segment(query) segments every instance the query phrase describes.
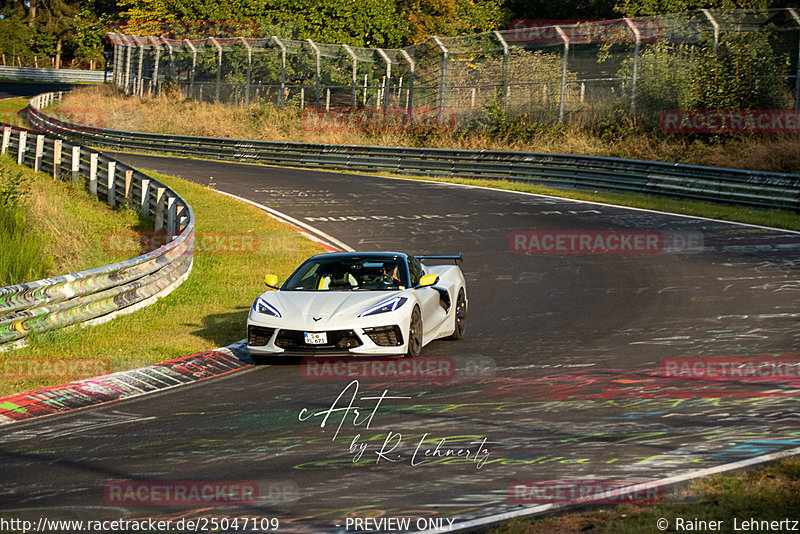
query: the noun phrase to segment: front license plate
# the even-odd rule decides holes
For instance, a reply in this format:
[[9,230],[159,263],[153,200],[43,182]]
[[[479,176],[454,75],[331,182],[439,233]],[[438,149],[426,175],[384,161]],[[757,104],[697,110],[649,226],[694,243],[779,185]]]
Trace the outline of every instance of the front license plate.
[[327,332],[305,332],[304,337],[305,343],[311,345],[320,345],[327,344]]

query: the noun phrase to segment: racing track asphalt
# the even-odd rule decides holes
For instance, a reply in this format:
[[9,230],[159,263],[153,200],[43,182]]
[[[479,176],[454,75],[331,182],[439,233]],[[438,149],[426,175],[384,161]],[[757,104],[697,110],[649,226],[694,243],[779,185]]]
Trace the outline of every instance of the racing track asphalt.
[[[120,518],[278,517],[284,532],[345,532],[345,517],[418,517],[464,521],[521,509],[508,498],[511,482],[595,479],[633,482],[664,478],[800,445],[797,378],[709,381],[659,376],[660,364],[678,358],[737,357],[754,359],[799,353],[800,235],[705,220],[510,192],[377,177],[120,154],[121,161],[207,184],[211,176],[219,189],[271,207],[318,228],[356,249],[436,253],[463,252],[470,302],[467,335],[461,342],[437,341],[423,351],[425,361],[455,361],[460,371],[454,380],[361,381],[355,403],[370,412],[382,391],[401,399],[385,399],[368,428],[337,412],[323,429],[319,417],[299,421],[302,408],[315,412],[330,408],[349,380],[306,380],[295,364],[263,365],[218,380],[0,429],[0,509],[4,517],[106,519]],[[262,490],[257,506],[109,506],[104,500],[103,485],[119,480],[255,481]],[[518,231],[662,231],[670,243],[702,240],[703,247],[650,254],[516,254],[509,249],[509,234]],[[429,453],[444,438],[446,447],[467,448],[484,461]],[[354,464],[353,438],[367,445],[360,462]],[[477,455],[475,442],[485,439],[488,455]],[[349,388],[337,407],[347,405],[354,391]],[[388,440],[386,458],[377,454]]]

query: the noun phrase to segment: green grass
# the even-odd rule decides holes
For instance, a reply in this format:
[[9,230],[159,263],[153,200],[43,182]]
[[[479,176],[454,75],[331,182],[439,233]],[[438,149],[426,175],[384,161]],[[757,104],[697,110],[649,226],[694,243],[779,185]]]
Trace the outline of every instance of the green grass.
[[[324,251],[321,246],[301,236],[290,227],[273,219],[257,208],[219,194],[205,187],[176,178],[154,173],[147,173],[176,190],[193,208],[197,222],[197,241],[221,236],[243,253],[220,253],[218,248],[200,244],[195,252],[193,269],[188,279],[172,293],[154,304],[129,315],[119,317],[108,323],[84,328],[76,327],[30,336],[28,347],[13,351],[0,358],[9,358],[11,362],[28,361],[46,362],[66,361],[77,362],[103,361],[107,372],[134,368],[229,344],[245,337],[246,316],[254,299],[264,288],[263,275],[271,272],[285,278],[307,256]],[[0,395],[59,383],[83,377],[79,375],[64,377],[39,376],[20,378],[0,375]],[[257,244],[257,248],[239,247],[230,238]]]
[[[669,532],[676,532],[676,518],[685,520],[722,521],[720,532],[748,532],[752,530],[741,530],[742,521],[752,519],[763,521],[800,520],[800,458],[790,458],[757,470],[726,475],[718,475],[694,481],[688,489],[668,496],[658,505],[622,505],[537,519],[517,519],[488,531],[492,534],[586,533],[599,534],[626,534],[660,532],[655,523],[662,518],[669,520]],[[738,522],[739,530],[734,530],[734,517]],[[704,528],[695,531],[705,532],[710,531]],[[774,528],[773,532],[786,531]]]
[[27,127],[27,117],[25,110],[28,104],[28,98],[11,98],[0,100],[0,123],[9,124],[15,126]]
[[14,159],[6,155],[0,158],[0,189],[10,178],[21,174],[24,180],[20,187],[26,191],[15,210],[4,210],[2,240],[0,262],[0,287],[101,266],[123,260],[126,256],[107,249],[104,238],[117,233],[146,231],[151,225],[142,223],[135,212],[127,210],[114,210],[90,195],[85,189],[73,186],[71,182],[57,181],[45,173],[34,173],[32,169],[17,165]]

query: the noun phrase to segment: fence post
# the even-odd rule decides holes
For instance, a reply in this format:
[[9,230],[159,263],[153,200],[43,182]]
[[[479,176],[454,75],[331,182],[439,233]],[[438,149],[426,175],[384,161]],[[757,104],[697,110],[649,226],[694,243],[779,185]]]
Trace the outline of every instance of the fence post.
[[19,136],[19,142],[17,162],[18,165],[23,165],[25,157],[25,153],[27,149],[27,131],[20,131]]
[[129,89],[130,91],[131,66],[132,58],[132,44],[129,42],[127,42],[127,36],[125,45],[126,49],[126,65],[124,79],[124,91],[126,95],[130,94]]
[[36,146],[34,164],[34,171],[38,172],[42,170],[42,163],[45,135],[37,135],[36,142]]
[[81,146],[72,146],[71,172],[71,178],[73,184],[77,184],[80,168],[80,160]]
[[97,177],[98,157],[98,153],[90,153],[90,169],[89,184],[90,194],[97,196]]
[[449,52],[438,36],[433,36],[431,37],[442,52],[442,57],[440,63],[440,78],[439,87],[438,110],[438,122],[441,124],[444,120],[444,113],[446,93],[445,91],[446,85],[447,64],[449,57]]
[[794,8],[788,8],[788,10],[798,27],[798,52],[796,60],[795,85],[794,88],[794,111],[800,111],[800,16]]
[[410,70],[408,84],[407,109],[407,113],[410,117],[412,113],[413,105],[413,91],[414,85],[415,67],[415,63],[411,57],[405,49],[401,49],[401,53],[409,64],[409,68]]
[[161,59],[161,45],[157,42],[155,37],[150,37],[150,43],[156,50],[156,63],[153,69],[153,83],[152,87],[155,87],[156,91],[156,94],[158,94],[158,63]]
[[639,29],[630,18],[624,18],[624,20],[633,33],[635,38],[634,52],[632,72],[632,84],[631,93],[630,114],[635,117],[636,111],[637,85],[638,79],[638,69],[641,38],[641,34]]
[[197,51],[192,42],[188,38],[183,40],[192,52],[192,65],[190,73],[189,90],[191,96],[194,97],[194,85],[196,69],[197,57]]
[[502,46],[503,48],[503,56],[501,76],[501,101],[505,104],[507,104],[507,73],[508,63],[509,47],[507,42],[499,31],[493,31],[493,33]]
[[386,78],[385,87],[383,92],[384,106],[384,112],[388,111],[389,96],[391,83],[391,60],[382,48],[377,48],[378,53],[382,57],[386,64]]
[[10,143],[11,133],[11,127],[6,125],[3,129],[2,145],[0,148],[0,154],[5,155],[8,151]]
[[139,49],[138,65],[137,82],[137,88],[136,92],[140,99],[143,95],[143,67],[144,45],[140,42],[138,38],[134,38]]
[[277,36],[272,36],[271,39],[278,45],[281,50],[281,74],[280,91],[278,97],[278,104],[280,109],[283,109],[284,105],[285,90],[286,70],[286,46],[282,42]]
[[108,162],[107,175],[107,205],[114,207],[116,204],[115,177],[116,165],[115,161]]
[[713,28],[714,33],[713,50],[714,55],[718,54],[717,53],[719,38],[720,27],[718,22],[714,18],[708,9],[701,9],[701,10],[711,24]]
[[141,218],[147,218],[149,215],[149,192],[150,178],[143,178],[141,181],[140,213]]
[[61,178],[62,149],[62,141],[63,140],[59,139],[54,140],[53,159],[53,179],[60,180]]
[[561,85],[559,109],[559,123],[564,123],[564,113],[566,93],[569,46],[569,38],[560,26],[556,25],[554,27],[564,42],[564,47],[562,69]]
[[155,219],[154,230],[155,228],[156,233],[164,228],[164,221],[165,193],[166,189],[163,187],[158,187],[156,190]]
[[172,47],[166,37],[162,37],[161,39],[163,46],[167,47],[169,58],[169,69],[170,75],[174,77],[174,52]]
[[244,37],[239,38],[247,50],[247,78],[246,85],[245,102],[245,106],[249,106],[250,98],[251,77],[252,61],[252,48]]
[[218,51],[217,58],[217,65],[216,86],[215,101],[220,102],[221,83],[222,69],[222,56],[223,54],[222,47],[219,43],[213,36],[208,39],[216,46]]
[[321,92],[320,86],[321,80],[320,81],[321,74],[321,59],[319,47],[311,39],[307,39],[307,41],[314,51],[316,56],[315,83],[315,106],[318,110],[320,106]]
[[351,102],[351,108],[354,109],[356,108],[357,100],[357,57],[352,49],[349,45],[342,45],[345,51],[349,54],[352,59],[352,79]]

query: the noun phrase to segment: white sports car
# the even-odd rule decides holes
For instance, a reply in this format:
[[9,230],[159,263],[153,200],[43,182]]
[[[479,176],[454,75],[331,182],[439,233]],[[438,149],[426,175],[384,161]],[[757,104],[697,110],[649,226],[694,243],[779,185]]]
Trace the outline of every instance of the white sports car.
[[[254,358],[263,355],[321,356],[356,355],[399,355],[418,356],[425,345],[438,338],[460,339],[464,334],[468,301],[464,277],[458,265],[462,255],[413,256],[395,252],[340,252],[315,255],[300,265],[281,286],[277,288],[277,276],[265,276],[266,285],[278,291],[267,291],[260,295],[251,308],[248,319],[248,349]],[[424,266],[419,260],[450,260],[454,265]]]

